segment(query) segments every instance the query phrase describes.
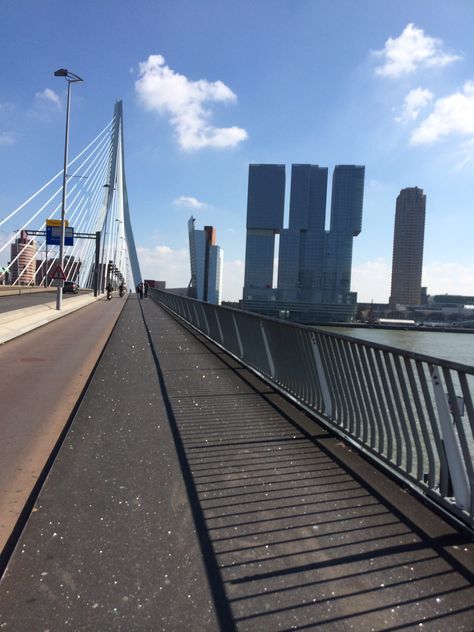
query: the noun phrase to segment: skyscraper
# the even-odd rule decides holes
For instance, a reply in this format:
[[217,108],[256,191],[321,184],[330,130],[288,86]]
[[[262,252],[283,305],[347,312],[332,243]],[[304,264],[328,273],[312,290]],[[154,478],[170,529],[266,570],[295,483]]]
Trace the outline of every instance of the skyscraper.
[[[288,228],[283,229],[284,193],[284,165],[251,165],[249,171],[249,200],[247,212],[247,249],[245,265],[245,282],[242,307],[274,316],[284,317],[306,323],[350,320],[355,313],[356,295],[350,289],[353,237],[359,234],[361,226],[365,167],[361,166],[345,165],[336,166],[333,177],[330,231],[325,230],[328,169],[317,165],[295,164],[292,168],[289,221]],[[274,235],[280,232],[280,241],[277,288],[272,290]],[[268,248],[251,242],[258,236],[268,240]],[[255,188],[259,194],[259,203],[255,204]]]
[[11,263],[9,267],[10,271],[12,284],[25,285],[34,284],[35,280],[36,264],[36,255],[37,249],[35,241],[28,237],[27,231],[22,230],[19,237],[11,245]]
[[426,198],[422,189],[416,187],[401,189],[397,198],[396,205],[393,250],[390,305],[394,306],[398,304],[407,305],[417,305],[421,303],[422,262],[423,256]]
[[326,234],[325,253],[325,263],[323,287],[323,301],[327,303],[343,303],[348,302],[350,293],[353,239],[361,233],[365,167],[349,165],[337,165],[334,170],[332,186],[330,231]]
[[306,164],[294,164],[292,168],[290,200],[289,227],[283,230],[280,239],[278,278],[278,287],[284,300],[301,300],[318,303],[322,302],[322,288],[324,257],[325,224],[327,180],[328,170],[319,166]]
[[249,166],[249,176],[247,210],[247,223],[244,290],[244,297],[268,296],[272,289],[275,246],[275,235],[280,233],[283,227],[285,187],[285,165],[254,164]]
[[203,230],[196,230],[194,226],[195,218],[191,217],[188,222],[191,274],[190,290],[189,294],[194,298],[211,303],[219,304],[221,300],[222,286],[223,251],[216,243],[216,232],[214,227],[210,226],[205,226]]

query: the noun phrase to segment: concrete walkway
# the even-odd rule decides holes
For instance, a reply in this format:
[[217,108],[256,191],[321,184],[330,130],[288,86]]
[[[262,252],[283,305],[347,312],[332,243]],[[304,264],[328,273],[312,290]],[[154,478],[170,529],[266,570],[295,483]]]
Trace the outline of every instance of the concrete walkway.
[[471,541],[405,492],[233,360],[178,323],[152,301],[131,299],[126,305],[8,567],[0,587],[0,629],[21,632],[68,630],[106,631],[299,630],[472,630],[474,553]]
[[98,300],[93,294],[81,294],[71,297],[63,301],[61,311],[56,311],[56,301],[52,299],[51,292],[39,294],[45,299],[41,304],[19,309],[7,311],[0,313],[0,344],[4,343],[17,337],[33,330],[81,308]]
[[[124,300],[117,297],[111,301],[101,300],[86,304],[78,300],[82,308],[61,313],[61,318],[0,345],[0,365],[1,369],[0,392],[1,411],[0,434],[0,567],[4,549],[35,486],[41,483],[42,472],[75,407],[104,347],[124,304]],[[20,318],[11,323],[11,333],[20,333],[28,316],[20,313]],[[76,296],[67,300],[76,302]]]

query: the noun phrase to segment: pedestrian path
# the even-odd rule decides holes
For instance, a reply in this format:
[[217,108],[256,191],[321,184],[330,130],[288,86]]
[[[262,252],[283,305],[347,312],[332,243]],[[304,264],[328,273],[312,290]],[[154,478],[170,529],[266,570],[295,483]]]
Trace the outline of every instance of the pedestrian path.
[[[0,312],[0,344],[7,342],[17,337],[33,330],[96,301],[100,299],[90,294],[83,293],[76,296],[70,297],[63,301],[61,311],[56,310],[56,299],[28,307],[8,311]],[[48,292],[48,298],[53,298],[50,294]]]
[[[0,345],[0,365],[1,369],[0,396],[0,569],[4,555],[8,555],[9,541],[15,538],[15,530],[32,493],[41,484],[42,474],[59,438],[64,432],[92,371],[102,352],[124,305],[124,300],[117,297],[110,301],[99,300],[85,306],[81,309]],[[12,321],[12,327],[19,324]]]
[[18,632],[37,630],[146,631],[231,630],[472,630],[474,548],[468,539],[354,453],[222,351],[182,325],[152,301],[129,298],[23,534],[0,587],[0,629]]

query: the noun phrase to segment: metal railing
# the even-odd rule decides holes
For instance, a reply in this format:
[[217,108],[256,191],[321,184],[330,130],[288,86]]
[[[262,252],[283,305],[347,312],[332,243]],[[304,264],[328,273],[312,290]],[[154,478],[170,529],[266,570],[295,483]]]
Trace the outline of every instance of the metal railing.
[[320,330],[316,328],[280,321],[244,311],[205,303],[165,291],[150,289],[152,297],[291,397],[333,430],[340,434],[470,527],[474,529],[474,405],[474,367],[464,365]]

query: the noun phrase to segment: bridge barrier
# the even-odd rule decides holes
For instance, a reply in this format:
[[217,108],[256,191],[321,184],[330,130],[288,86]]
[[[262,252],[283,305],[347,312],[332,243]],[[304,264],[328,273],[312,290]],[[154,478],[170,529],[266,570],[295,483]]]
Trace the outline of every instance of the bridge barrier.
[[469,527],[474,529],[474,367],[320,330],[316,328],[274,319],[236,309],[210,304],[161,290],[150,289],[150,296],[271,383],[315,416],[323,423],[419,492]]

